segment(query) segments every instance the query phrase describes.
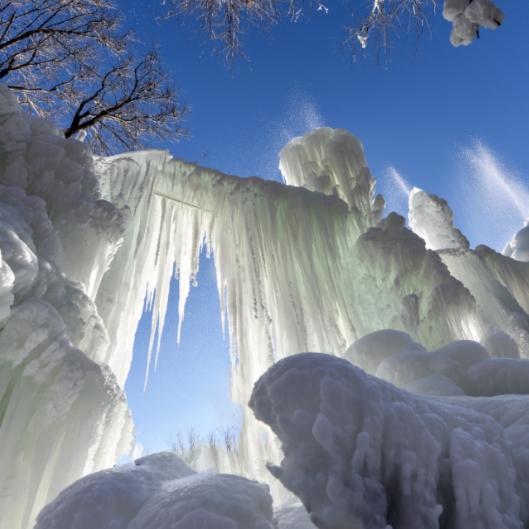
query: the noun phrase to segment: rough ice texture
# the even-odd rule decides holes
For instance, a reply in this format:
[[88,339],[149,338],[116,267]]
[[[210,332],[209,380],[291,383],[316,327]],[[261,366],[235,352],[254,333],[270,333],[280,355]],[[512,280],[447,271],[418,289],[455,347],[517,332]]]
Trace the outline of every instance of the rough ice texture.
[[92,154],[84,145],[74,140],[66,140],[53,124],[32,118],[21,112],[12,93],[0,84],[0,447],[0,529],[32,528],[35,517],[43,506],[74,480],[85,474],[113,464],[122,454],[130,452],[133,429],[124,394],[110,369],[103,362],[109,343],[109,337],[92,297],[122,234],[121,214],[115,207],[101,199]]
[[[509,396],[470,399],[466,397],[434,398],[414,395],[368,374],[343,359],[317,353],[305,353],[281,360],[266,372],[255,385],[250,404],[257,418],[268,424],[281,440],[284,457],[280,466],[269,464],[270,472],[302,500],[314,524],[322,529],[361,527],[368,529],[433,529],[524,528],[529,521],[528,505],[529,495],[529,420],[527,416],[527,397]],[[481,365],[496,361],[487,360],[470,367],[469,372]],[[512,380],[503,389],[513,389]],[[498,362],[522,362],[514,360],[498,360]],[[493,377],[495,371],[484,369]]]
[[133,463],[94,473],[79,480],[67,488],[39,514],[35,529],[235,529],[271,529],[277,526],[273,518],[272,499],[268,491],[268,487],[238,476],[198,474],[172,452],[162,452],[137,459]]

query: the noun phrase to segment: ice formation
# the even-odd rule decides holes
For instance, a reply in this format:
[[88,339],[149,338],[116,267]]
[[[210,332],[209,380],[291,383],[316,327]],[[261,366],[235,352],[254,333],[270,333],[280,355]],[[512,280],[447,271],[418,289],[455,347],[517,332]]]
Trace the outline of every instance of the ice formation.
[[[529,469],[527,399],[512,395],[475,399],[464,397],[430,397],[414,395],[365,372],[343,359],[317,353],[306,353],[282,359],[256,382],[250,403],[257,417],[269,425],[281,440],[284,457],[280,466],[269,464],[271,473],[301,499],[315,525],[322,529],[361,527],[368,529],[433,529],[524,528],[529,522]],[[498,376],[496,369],[489,369],[491,360],[480,360],[486,353],[476,355],[475,345],[455,342],[437,357],[457,362],[472,383],[480,379],[492,382]],[[524,380],[519,387],[527,394],[529,386],[528,360],[511,360],[507,376],[499,375],[499,383],[503,391],[513,389],[513,379]],[[379,335],[371,339],[371,347],[376,352]],[[473,394],[481,394],[477,385],[472,387]],[[413,350],[414,354],[425,357],[429,355]]]
[[[287,186],[255,177],[243,179],[173,159],[166,152],[132,153],[96,161],[103,196],[122,210],[126,226],[124,240],[102,281],[95,301],[111,337],[109,364],[123,381],[130,362],[133,332],[140,316],[145,288],[154,299],[155,322],[163,325],[171,273],[174,266],[180,276],[180,314],[183,319],[186,295],[197,271],[201,246],[205,243],[215,258],[222,315],[227,317],[233,358],[232,397],[245,406],[255,381],[275,360],[310,349],[340,355],[359,337],[382,328],[396,328],[408,332],[431,350],[457,339],[484,340],[491,329],[500,328],[511,335],[523,355],[529,351],[527,315],[521,307],[528,305],[522,278],[508,274],[511,285],[504,286],[497,276],[512,265],[509,259],[496,270],[497,254],[490,252],[491,262],[464,246],[441,251],[431,234],[435,232],[434,215],[442,216],[449,210],[423,206],[424,239],[404,227],[404,219],[393,213],[382,220],[383,198],[374,196],[375,181],[370,175],[360,142],[345,131],[322,128],[290,142],[279,157]],[[279,458],[278,445],[269,434],[266,443],[260,442],[266,432],[245,410],[243,438],[240,443],[240,457],[233,470],[260,480],[269,480],[262,462]],[[449,218],[444,221],[445,236],[459,242]],[[113,306],[128,307],[128,313],[116,311],[108,316]],[[273,495],[282,497],[272,480]]]
[[[257,378],[282,358],[311,350],[349,358],[372,374],[390,379],[399,389],[379,381],[381,392],[421,408],[424,396],[407,397],[404,390],[439,396],[521,394],[504,402],[523,402],[529,352],[529,263],[523,262],[524,234],[516,236],[503,256],[483,245],[471,250],[467,240],[454,226],[452,212],[444,200],[416,189],[410,194],[410,230],[395,212],[383,217],[384,199],[378,196],[359,141],[344,130],[317,129],[289,143],[279,156],[286,185],[254,177],[243,179],[172,158],[166,151],[146,151],[96,159],[81,142],[66,138],[50,123],[23,115],[10,91],[0,86],[0,446],[0,529],[29,528],[41,508],[77,478],[112,465],[121,454],[132,449],[132,425],[122,389],[130,366],[135,329],[142,313],[145,291],[154,309],[151,349],[156,351],[155,328],[163,329],[171,275],[175,270],[180,278],[180,324],[184,318],[186,297],[197,273],[201,248],[206,245],[215,260],[222,316],[227,321],[232,355],[232,397],[244,406],[244,424],[238,454],[209,454],[221,470],[268,482],[273,496],[280,502],[288,498],[284,488],[266,471],[264,462],[281,460],[280,444],[268,426],[258,422],[246,406]],[[502,499],[499,504],[507,517],[517,509]],[[371,348],[369,334],[383,329],[375,349]],[[455,354],[449,344],[460,339],[466,343]],[[431,519],[439,510],[436,503],[425,517]],[[294,506],[285,505],[285,512],[295,518]]]
[[0,86],[0,444],[0,529],[31,527],[40,509],[67,485],[84,474],[112,465],[120,455],[131,450],[133,428],[125,397],[113,374],[103,361],[109,338],[92,297],[122,234],[121,214],[112,204],[101,200],[91,152],[79,142],[66,140],[57,128],[49,122],[33,119],[21,112],[14,97],[4,86]]
[[455,46],[466,45],[470,44],[478,34],[479,27],[484,27],[490,29],[495,29],[500,26],[505,17],[502,11],[492,2],[488,0],[445,0],[443,8],[443,17],[454,24],[450,38],[451,43]]
[[503,255],[509,256],[518,261],[529,262],[529,223],[527,220],[525,226],[510,239],[502,251]]
[[38,517],[35,529],[214,529],[271,529],[276,525],[273,518],[272,499],[268,491],[268,487],[238,476],[217,474],[198,474],[172,452],[162,452],[140,458],[129,464],[98,472],[82,478],[61,492],[57,498],[44,508]]

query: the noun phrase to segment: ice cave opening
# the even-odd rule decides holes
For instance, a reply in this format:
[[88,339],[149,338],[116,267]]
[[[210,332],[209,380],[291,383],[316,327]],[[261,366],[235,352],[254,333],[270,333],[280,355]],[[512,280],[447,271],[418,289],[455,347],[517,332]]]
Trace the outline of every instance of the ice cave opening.
[[[280,165],[286,184],[225,174],[171,157],[166,151],[140,151],[106,158],[94,156],[82,142],[66,138],[52,123],[25,115],[8,89],[0,85],[0,514],[0,529],[194,529],[205,527],[244,529],[440,528],[444,529],[521,528],[529,526],[529,366],[529,298],[528,227],[513,235],[502,254],[482,245],[473,248],[454,224],[452,211],[445,200],[414,187],[409,198],[409,229],[400,214],[384,214],[384,198],[378,195],[359,140],[343,129],[319,128],[291,141],[280,153]],[[172,272],[179,270],[179,322],[204,249],[215,256],[215,280],[221,316],[229,332],[231,396],[242,406],[242,430],[236,451],[203,444],[192,466],[173,453],[135,454],[134,428],[123,389],[130,370],[135,332],[143,312],[145,292],[152,303],[154,321],[166,321]],[[124,453],[135,456],[128,465],[113,466]],[[152,333],[153,359],[158,349]]]

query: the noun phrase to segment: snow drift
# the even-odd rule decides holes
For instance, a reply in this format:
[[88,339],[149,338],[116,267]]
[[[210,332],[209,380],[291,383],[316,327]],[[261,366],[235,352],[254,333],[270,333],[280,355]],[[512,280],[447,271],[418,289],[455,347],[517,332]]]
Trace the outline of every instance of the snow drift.
[[67,488],[39,514],[35,529],[188,529],[208,528],[229,529],[271,529],[276,525],[273,518],[272,499],[266,486],[237,476],[229,475],[198,474],[172,452],[162,452],[137,459],[132,463],[86,476]]

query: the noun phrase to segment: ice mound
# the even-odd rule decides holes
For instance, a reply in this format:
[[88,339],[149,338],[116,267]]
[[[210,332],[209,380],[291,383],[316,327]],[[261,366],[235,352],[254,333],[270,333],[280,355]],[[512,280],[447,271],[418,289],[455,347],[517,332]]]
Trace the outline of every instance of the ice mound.
[[174,453],[162,452],[143,457],[129,464],[95,473],[78,480],[61,492],[59,496],[42,510],[37,519],[35,529],[236,529],[270,529],[277,526],[273,520],[272,499],[268,492],[268,487],[238,476],[198,474]]
[[343,359],[318,353],[305,353],[283,359],[268,370],[255,385],[250,404],[257,418],[269,425],[281,440],[284,457],[280,466],[268,465],[272,474],[301,499],[313,523],[322,529],[361,527],[368,529],[476,529],[485,527],[522,529],[529,521],[528,514],[529,422],[526,417],[527,397],[507,396],[477,399],[465,397],[432,398],[416,396],[368,374]]
[[471,340],[460,340],[452,342],[436,350],[428,352],[424,346],[415,342],[410,335],[401,331],[386,329],[369,334],[354,342],[344,354],[344,358],[367,372],[413,393],[434,396],[489,396],[507,394],[529,394],[529,359],[520,359],[516,344],[509,336],[496,328],[491,328],[484,341],[485,347]]

